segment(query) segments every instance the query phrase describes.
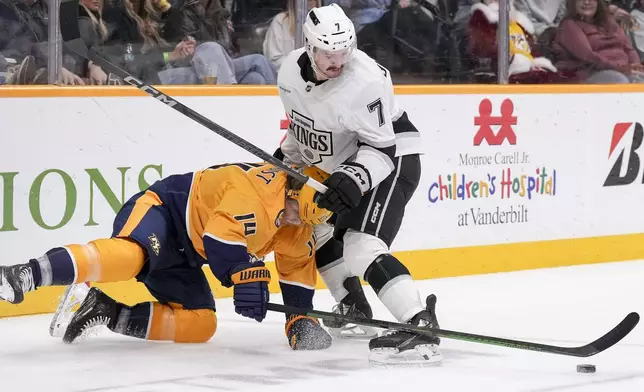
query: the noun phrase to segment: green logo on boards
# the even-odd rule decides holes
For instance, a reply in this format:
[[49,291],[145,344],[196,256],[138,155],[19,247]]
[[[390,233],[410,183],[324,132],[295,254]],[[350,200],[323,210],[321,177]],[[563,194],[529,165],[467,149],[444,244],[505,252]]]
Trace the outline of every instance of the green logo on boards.
[[[28,197],[28,207],[31,220],[40,227],[47,230],[55,230],[64,227],[76,213],[83,213],[77,209],[80,192],[82,199],[89,199],[89,208],[84,226],[96,226],[100,224],[94,220],[95,198],[101,195],[116,214],[126,200],[126,175],[131,172],[132,167],[118,167],[114,169],[104,169],[92,168],[84,169],[84,174],[69,173],[59,169],[47,169],[38,174],[31,182],[28,193],[16,193],[15,183],[24,180],[19,172],[0,172],[2,203],[0,226],[0,232],[18,231],[26,222],[16,220],[16,197]],[[44,193],[43,184],[47,179],[49,185],[55,179],[64,192],[64,200],[59,201],[60,205],[51,207],[63,210],[62,217],[56,221],[45,221],[41,209],[45,203],[52,203],[47,200],[48,193]],[[162,165],[149,164],[139,170],[137,181],[138,189],[127,196],[148,188],[151,184],[146,179],[146,173],[151,172],[158,174],[158,179],[162,179]],[[103,174],[110,170],[114,170],[120,174],[120,184],[108,183]],[[20,219],[24,220],[24,214]],[[83,195],[83,191],[88,193]]]

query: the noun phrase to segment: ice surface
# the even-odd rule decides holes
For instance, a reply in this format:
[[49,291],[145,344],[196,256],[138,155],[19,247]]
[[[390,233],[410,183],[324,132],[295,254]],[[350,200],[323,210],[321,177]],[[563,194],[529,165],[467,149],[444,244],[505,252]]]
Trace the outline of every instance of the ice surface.
[[[0,389],[7,391],[90,391],[123,392],[179,391],[192,392],[212,390],[235,391],[304,391],[308,392],[381,391],[395,392],[426,391],[562,392],[567,391],[644,391],[644,322],[614,348],[589,358],[573,358],[444,339],[441,347],[446,360],[441,366],[416,369],[386,369],[369,367],[367,342],[336,341],[330,349],[317,352],[295,352],[290,349],[284,335],[284,315],[271,312],[262,324],[235,315],[230,299],[217,300],[219,324],[216,336],[208,344],[188,345],[143,341],[113,334],[106,329],[91,338],[69,346],[48,335],[49,315],[0,319]],[[592,341],[612,328],[631,310],[644,315],[644,261],[627,262],[444,279],[418,282],[421,294],[437,293],[438,299],[437,311],[442,328],[553,344],[576,346]],[[371,290],[366,291],[374,309],[374,317],[392,320]],[[315,298],[316,309],[331,309],[332,301],[328,291],[320,291]],[[576,364],[591,363],[597,366],[596,374],[576,374]],[[271,299],[280,303],[279,294]]]

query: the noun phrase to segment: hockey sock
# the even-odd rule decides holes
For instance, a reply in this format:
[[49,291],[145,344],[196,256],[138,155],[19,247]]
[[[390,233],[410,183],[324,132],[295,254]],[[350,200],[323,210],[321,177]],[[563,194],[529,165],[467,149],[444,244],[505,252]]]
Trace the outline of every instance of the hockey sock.
[[407,268],[397,259],[392,254],[384,254],[379,256],[370,264],[365,273],[365,279],[369,283],[376,293],[381,301],[396,318],[399,322],[407,322],[414,316],[425,309],[422,302],[418,291]]
[[217,326],[216,313],[211,309],[188,310],[179,305],[166,305],[155,302],[144,302],[131,307],[124,307],[120,310],[118,318],[108,325],[111,330],[117,333],[142,339],[164,341],[173,341],[179,343],[200,343],[208,341],[215,333]]
[[353,275],[344,261],[343,256],[343,244],[338,239],[332,238],[324,244],[321,248],[316,251],[316,263],[318,271],[334,299],[338,303],[349,293],[343,285],[345,280]]
[[294,285],[286,283],[280,281],[280,287],[282,294],[283,300],[285,305],[309,309],[313,309],[313,303],[314,289]]
[[[286,314],[285,333],[291,348],[298,350],[315,350],[328,348],[331,344],[332,340],[331,336],[320,325],[318,320],[312,317],[293,314]],[[284,304],[288,306],[293,306],[308,309],[313,309],[313,300],[314,290],[281,282],[280,287],[282,292]]]
[[[126,281],[136,276],[145,263],[145,253],[139,245],[129,240],[118,238],[94,240],[84,245],[71,245],[64,247],[53,248],[40,258],[29,260],[33,270],[36,286],[65,285],[90,281],[95,282],[107,282]],[[35,264],[39,268],[33,268]]]

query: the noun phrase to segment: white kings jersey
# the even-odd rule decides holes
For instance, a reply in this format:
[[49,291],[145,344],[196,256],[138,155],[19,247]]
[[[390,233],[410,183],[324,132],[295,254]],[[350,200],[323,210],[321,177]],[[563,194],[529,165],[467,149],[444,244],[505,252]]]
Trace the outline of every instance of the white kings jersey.
[[310,60],[303,47],[291,52],[284,61],[278,73],[278,84],[280,96],[290,122],[288,133],[281,146],[286,161],[298,165],[314,165],[328,173],[341,169],[354,177],[364,192],[375,187],[394,170],[394,157],[422,153],[419,133],[396,103],[389,71],[379,65],[365,53],[356,49],[354,57],[344,68],[339,77],[321,82],[312,81]]

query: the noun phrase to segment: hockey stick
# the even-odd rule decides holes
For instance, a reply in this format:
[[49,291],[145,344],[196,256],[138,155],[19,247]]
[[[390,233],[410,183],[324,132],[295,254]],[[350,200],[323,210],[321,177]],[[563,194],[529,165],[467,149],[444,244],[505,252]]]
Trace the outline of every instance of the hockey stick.
[[272,164],[301,182],[305,183],[320,192],[325,193],[327,189],[324,185],[290,167],[286,164],[258,147],[210,120],[169,96],[135,78],[126,71],[111,63],[109,61],[88,49],[80,35],[78,20],[79,0],[62,0],[60,4],[60,29],[65,46],[74,53],[95,63],[108,73],[111,73],[121,78],[127,83],[135,87],[182,114],[263,160]]
[[497,346],[576,357],[588,357],[599,353],[613,346],[629,334],[638,323],[640,318],[639,314],[635,312],[630,313],[613,329],[598,339],[588,344],[577,347],[564,347],[502,338],[434,328],[420,327],[412,325],[386,321],[349,316],[315,310],[306,309],[278,304],[268,303],[268,310],[288,314],[297,314],[311,317],[336,321],[342,321],[355,324],[387,329],[408,330],[423,334],[438,336],[445,338]]

